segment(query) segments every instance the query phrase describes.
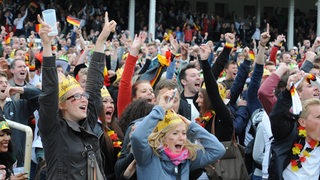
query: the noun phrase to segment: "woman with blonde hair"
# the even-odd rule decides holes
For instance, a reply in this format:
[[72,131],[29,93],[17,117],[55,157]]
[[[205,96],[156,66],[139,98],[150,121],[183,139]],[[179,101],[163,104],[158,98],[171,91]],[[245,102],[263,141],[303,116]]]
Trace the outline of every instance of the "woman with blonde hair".
[[[224,155],[225,149],[223,145],[218,141],[216,137],[208,132],[196,123],[192,122],[177,114],[171,110],[173,105],[174,98],[174,90],[170,90],[163,94],[159,95],[158,99],[158,104],[152,110],[137,126],[131,137],[132,147],[133,152],[137,165],[137,175],[138,179],[188,179],[190,171],[203,167],[216,161]],[[191,137],[200,142],[199,144],[191,143],[193,142],[186,137]]]

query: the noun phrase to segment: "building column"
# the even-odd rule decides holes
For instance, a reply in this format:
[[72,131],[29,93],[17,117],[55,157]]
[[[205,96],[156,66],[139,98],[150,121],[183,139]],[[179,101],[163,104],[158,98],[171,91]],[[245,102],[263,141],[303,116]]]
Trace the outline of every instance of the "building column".
[[294,36],[294,2],[295,4],[294,0],[289,0],[289,4],[288,19],[289,17],[288,22],[288,27],[287,44],[287,48],[288,50],[292,48],[293,48]]
[[128,27],[129,27],[130,36],[133,40],[134,36],[135,24],[135,0],[130,0],[129,5],[129,23]]
[[317,8],[317,36],[320,36],[320,0],[318,0],[316,4]]
[[[155,40],[155,25],[156,9],[156,0],[150,0],[149,13],[149,26],[148,28],[149,32],[148,36],[149,38],[149,42],[152,40],[150,39]],[[150,33],[152,33],[152,35],[150,38]]]
[[256,22],[257,20],[256,24],[259,28],[260,26],[260,30],[261,30],[260,24],[261,26],[261,0],[256,0],[256,6],[257,4],[256,10],[257,8],[256,17]]

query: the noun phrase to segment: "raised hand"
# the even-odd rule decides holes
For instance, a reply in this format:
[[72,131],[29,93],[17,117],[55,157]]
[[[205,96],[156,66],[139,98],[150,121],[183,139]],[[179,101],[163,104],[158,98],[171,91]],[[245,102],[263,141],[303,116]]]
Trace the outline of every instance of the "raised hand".
[[200,47],[200,60],[208,60],[209,57],[211,52],[211,48],[207,45],[206,44],[202,44]]
[[165,93],[161,95],[160,95],[159,99],[159,103],[158,104],[166,111],[170,109],[172,109],[174,101],[175,98],[171,98],[174,97],[174,90],[170,90]]
[[298,72],[296,74],[290,75],[287,82],[287,86],[286,87],[288,91],[290,91],[291,85],[291,83],[295,84],[302,79],[305,75],[306,74],[302,71]]
[[171,43],[173,53],[178,53],[180,46],[177,40],[175,39],[174,38],[171,33],[169,36],[170,45]]
[[260,39],[260,45],[264,47],[265,47],[270,39],[271,35],[270,37],[269,30],[269,24],[267,24],[267,28],[266,32],[262,33]]
[[249,50],[251,50],[247,47],[246,46],[243,50],[243,54],[245,58],[246,59],[250,59],[249,54]]
[[43,45],[50,45],[51,47],[51,44],[52,40],[56,37],[54,36],[48,36],[48,32],[49,34],[52,30],[51,26],[44,22],[38,13],[37,17],[38,21],[41,25],[41,27],[38,34],[39,34],[40,38],[41,38]]
[[117,24],[114,20],[110,21],[109,22],[108,12],[106,12],[105,15],[105,22],[102,30],[98,38],[98,40],[103,41],[103,42],[106,41],[111,32],[114,32]]
[[225,36],[226,43],[233,44],[235,43],[235,35],[231,33],[226,33]]
[[142,31],[142,32],[139,33],[139,36],[135,35],[134,41],[132,43],[130,49],[130,55],[135,56],[137,56],[139,53],[139,51],[141,47],[145,41],[147,37],[147,33]]
[[269,32],[265,32],[261,34],[260,43],[261,46],[265,47],[270,39],[270,35]]

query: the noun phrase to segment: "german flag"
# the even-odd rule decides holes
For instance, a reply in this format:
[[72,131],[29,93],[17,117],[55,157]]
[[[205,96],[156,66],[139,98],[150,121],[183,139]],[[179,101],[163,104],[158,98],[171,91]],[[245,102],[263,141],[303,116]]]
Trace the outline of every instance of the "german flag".
[[80,19],[76,18],[72,16],[67,16],[67,19],[66,19],[68,23],[69,23],[78,27],[80,26]]
[[40,24],[36,24],[35,27],[35,31],[38,33],[42,25]]
[[253,50],[249,50],[249,56],[250,60],[253,60],[254,62],[255,58],[255,52],[254,54]]

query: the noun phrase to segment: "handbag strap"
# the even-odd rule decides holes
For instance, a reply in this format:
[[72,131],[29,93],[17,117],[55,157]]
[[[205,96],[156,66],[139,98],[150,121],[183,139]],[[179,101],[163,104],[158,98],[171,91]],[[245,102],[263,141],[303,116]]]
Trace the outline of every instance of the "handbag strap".
[[99,167],[92,145],[88,144],[86,145],[85,146],[85,150],[87,154],[87,168],[88,180],[102,180],[104,179]]
[[213,118],[212,116],[211,125],[211,134],[215,135],[215,126],[214,122],[215,124],[215,119],[216,115],[214,114]]

